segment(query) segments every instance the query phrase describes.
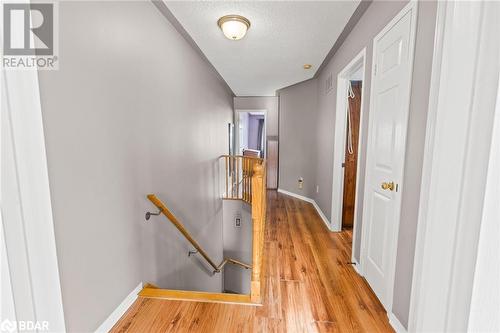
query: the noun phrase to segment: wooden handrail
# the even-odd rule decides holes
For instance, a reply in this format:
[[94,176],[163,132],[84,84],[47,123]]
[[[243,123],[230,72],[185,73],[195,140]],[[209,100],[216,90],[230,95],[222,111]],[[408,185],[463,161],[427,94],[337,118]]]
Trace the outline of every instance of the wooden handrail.
[[173,214],[166,206],[166,205],[153,194],[149,194],[147,197],[168,219],[181,233],[212,267],[214,269],[214,273],[219,273],[226,263],[229,263],[243,267],[246,269],[251,269],[252,266],[230,258],[226,258],[217,266],[212,259],[208,255],[198,243],[190,234],[184,226]]
[[226,263],[230,263],[232,264],[241,266],[247,269],[251,269],[253,267],[249,265],[237,260],[229,258],[225,258],[223,261],[217,268],[218,271],[221,271],[222,269],[226,264]]

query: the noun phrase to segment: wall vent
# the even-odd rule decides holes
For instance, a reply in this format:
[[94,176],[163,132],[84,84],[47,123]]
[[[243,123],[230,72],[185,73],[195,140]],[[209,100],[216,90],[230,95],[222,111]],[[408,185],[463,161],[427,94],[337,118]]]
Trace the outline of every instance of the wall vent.
[[325,81],[325,94],[327,94],[332,90],[333,86],[333,80],[331,72],[327,77]]

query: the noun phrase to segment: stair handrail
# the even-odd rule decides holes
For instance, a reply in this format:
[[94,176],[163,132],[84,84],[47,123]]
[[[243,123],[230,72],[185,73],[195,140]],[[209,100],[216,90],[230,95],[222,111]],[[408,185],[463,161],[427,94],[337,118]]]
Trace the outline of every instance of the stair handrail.
[[210,265],[214,269],[213,273],[220,273],[223,267],[228,263],[240,266],[246,269],[252,269],[252,266],[231,258],[225,258],[218,266],[214,262],[198,243],[191,235],[185,227],[167,207],[164,203],[153,194],[149,194],[147,197],[160,211],[181,233],[191,244],[198,252]]

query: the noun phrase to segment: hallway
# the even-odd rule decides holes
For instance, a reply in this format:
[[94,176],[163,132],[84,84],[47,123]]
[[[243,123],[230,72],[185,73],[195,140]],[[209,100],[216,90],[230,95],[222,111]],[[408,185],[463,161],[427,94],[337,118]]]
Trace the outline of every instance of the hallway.
[[354,332],[392,332],[385,311],[367,284],[348,263],[350,259],[352,234],[348,232],[332,233],[328,231],[311,204],[273,191],[269,191],[266,231],[264,275],[266,279],[263,307],[207,303],[185,302],[139,298],[114,327],[112,332]]

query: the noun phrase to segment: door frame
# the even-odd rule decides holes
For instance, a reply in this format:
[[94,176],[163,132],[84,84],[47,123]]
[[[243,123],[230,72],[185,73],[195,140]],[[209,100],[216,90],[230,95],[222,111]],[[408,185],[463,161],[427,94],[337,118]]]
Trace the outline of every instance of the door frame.
[[479,239],[487,181],[488,162],[490,157],[495,110],[497,118],[500,111],[498,96],[500,68],[500,41],[495,34],[500,26],[498,19],[500,4],[496,2],[439,2],[438,7],[425,146],[411,297],[409,319],[409,331],[467,331]]
[[[415,45],[416,43],[417,18],[418,14],[418,1],[412,0],[373,38],[373,49],[371,74],[370,101],[370,113],[368,129],[365,177],[363,203],[363,218],[368,216],[368,199],[369,194],[371,173],[370,172],[370,166],[374,158],[372,148],[373,143],[371,137],[373,133],[374,119],[373,115],[374,105],[375,82],[377,58],[377,41],[391,29],[407,14],[411,11],[412,23],[410,28],[409,47],[408,55],[411,66],[407,84],[410,90],[410,94],[405,102],[406,108],[405,118],[403,122],[407,127],[402,139],[402,145],[406,147],[407,134],[412,83]],[[396,257],[397,253],[397,243],[401,218],[401,212],[402,194],[404,190],[404,179],[403,181],[406,153],[406,149],[401,157],[401,164],[395,168],[398,173],[394,180],[398,185],[398,195],[395,195],[395,210],[396,224],[390,240],[393,250],[388,259],[388,274],[389,280],[387,283],[388,289],[385,304],[380,300],[388,314],[392,312]],[[362,225],[360,260],[361,267],[364,267],[364,262],[367,256],[368,228],[367,218],[364,218],[364,223]]]
[[235,130],[234,134],[235,138],[235,147],[238,151],[235,151],[235,155],[239,155],[239,121],[239,117],[240,113],[261,113],[264,117],[264,131],[263,135],[264,141],[264,153],[263,158],[267,158],[267,110],[265,109],[236,109],[234,110],[235,114]]
[[366,68],[366,46],[340,71],[337,77],[336,110],[342,112],[336,112],[335,117],[335,130],[333,158],[333,164],[332,207],[331,211],[332,231],[340,232],[342,228],[343,191],[344,185],[344,169],[341,164],[345,162],[345,152],[347,125],[347,121],[346,112],[348,104],[347,95],[347,86],[351,75],[360,68],[364,70],[362,79],[359,130],[357,155],[356,184],[354,210],[353,233],[352,242],[351,261],[356,264],[358,271],[362,272],[362,268],[357,262],[354,256],[354,250],[356,245],[357,233],[362,231],[358,228],[357,213],[362,207],[359,201],[360,185],[359,179],[361,150],[364,133],[363,129],[365,96]]
[[[19,196],[25,240],[15,240],[23,243],[15,247],[6,245],[7,261],[14,260],[15,255],[19,253],[18,246],[23,246],[26,252],[29,269],[29,276],[32,298],[23,302],[34,309],[37,321],[48,321],[50,331],[65,332],[65,326],[60,279],[57,257],[48,172],[40,96],[40,90],[37,70],[6,70],[0,69],[0,84],[5,86],[7,110],[2,110],[2,121],[6,121],[5,117],[8,113],[12,133],[13,151],[15,158]],[[16,274],[21,274],[10,270],[12,282],[19,278]],[[3,219],[3,225],[12,222]],[[0,43],[2,41],[0,27]],[[14,302],[17,294],[13,294]],[[5,240],[10,236],[5,234]]]

